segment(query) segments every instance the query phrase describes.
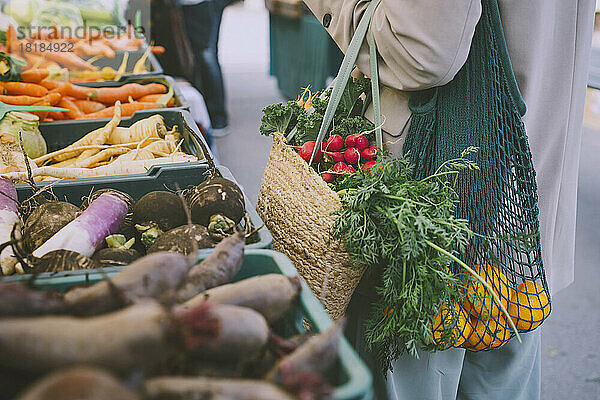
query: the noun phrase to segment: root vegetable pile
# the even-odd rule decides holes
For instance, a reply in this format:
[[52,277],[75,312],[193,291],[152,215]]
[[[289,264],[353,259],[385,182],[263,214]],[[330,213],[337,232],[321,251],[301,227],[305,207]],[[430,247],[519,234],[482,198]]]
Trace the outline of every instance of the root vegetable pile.
[[[0,367],[10,378],[0,383],[3,395],[10,398],[21,392],[19,399],[74,398],[159,399],[165,398],[182,399],[201,398],[222,399],[325,399],[332,393],[326,376],[336,376],[338,347],[343,328],[339,324],[321,334],[288,340],[278,336],[274,327],[294,324],[296,313],[292,311],[300,292],[299,279],[274,274],[255,277],[231,283],[243,263],[243,235],[235,235],[223,240],[205,260],[195,266],[195,258],[177,253],[154,253],[141,258],[115,275],[91,286],[70,289],[65,293],[41,292],[13,283],[0,283]],[[177,299],[183,293],[199,293],[181,305]]]
[[[160,265],[166,254],[178,253],[182,256],[195,253],[197,249],[212,248],[224,238],[238,238],[233,241],[226,240],[213,251],[219,266],[228,265],[224,271],[206,265],[212,257],[192,271],[190,277],[194,284],[184,287],[179,295],[185,301],[202,291],[224,283],[233,278],[242,262],[238,259],[231,259],[230,254],[242,252],[245,244],[245,233],[235,231],[242,226],[228,219],[225,215],[246,214],[242,192],[234,182],[219,177],[211,180],[209,187],[217,193],[234,193],[230,196],[239,196],[232,205],[229,197],[214,196],[201,202],[204,207],[202,214],[209,218],[205,224],[187,222],[186,209],[199,209],[197,195],[192,196],[189,204],[184,197],[168,191],[155,191],[147,193],[136,202],[126,194],[106,188],[90,194],[80,208],[67,202],[51,200],[39,196],[25,201],[20,208],[14,184],[6,178],[0,178],[0,240],[2,254],[1,275],[63,271],[111,266],[130,265],[129,270],[136,268],[135,260],[146,254],[152,254]],[[210,234],[222,219],[231,222],[230,232],[219,228],[219,235]],[[207,184],[203,183],[186,189],[190,193],[205,192]],[[252,231],[252,225],[246,220],[245,232]],[[31,207],[30,201],[41,203]],[[18,212],[23,208],[23,216]]]

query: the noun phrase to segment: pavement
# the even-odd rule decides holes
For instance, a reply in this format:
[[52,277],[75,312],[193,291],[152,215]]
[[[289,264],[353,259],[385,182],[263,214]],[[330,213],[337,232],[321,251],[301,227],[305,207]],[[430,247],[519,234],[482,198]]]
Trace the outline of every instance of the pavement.
[[[597,110],[586,111],[586,125],[583,136],[579,182],[578,214],[577,223],[575,283],[553,297],[553,312],[542,328],[542,400],[576,399],[581,400],[600,400],[600,356],[598,349],[600,330],[600,272],[598,265],[600,253],[600,176],[598,172],[600,148],[600,105]],[[241,4],[229,7],[224,13],[220,44],[220,57],[224,75],[230,119],[231,135],[214,139],[219,161],[230,169],[251,200],[255,204],[272,139],[260,135],[258,131],[262,107],[283,100],[278,91],[275,79],[268,75],[269,50],[268,33],[268,16],[263,0],[247,0]],[[600,91],[592,95],[600,98]]]

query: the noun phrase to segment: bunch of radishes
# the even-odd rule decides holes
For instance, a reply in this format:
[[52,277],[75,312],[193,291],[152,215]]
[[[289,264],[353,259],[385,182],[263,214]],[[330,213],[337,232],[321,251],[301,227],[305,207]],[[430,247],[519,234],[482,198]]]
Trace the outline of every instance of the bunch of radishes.
[[[371,146],[365,132],[348,135],[345,139],[339,134],[331,134],[328,139],[321,144],[321,148],[316,153],[313,162],[313,166],[320,174],[323,180],[328,183],[334,182],[335,179],[360,170],[364,173],[376,163],[377,148],[375,144]],[[316,145],[316,141],[311,140],[304,143],[299,149],[299,155],[308,163]]]

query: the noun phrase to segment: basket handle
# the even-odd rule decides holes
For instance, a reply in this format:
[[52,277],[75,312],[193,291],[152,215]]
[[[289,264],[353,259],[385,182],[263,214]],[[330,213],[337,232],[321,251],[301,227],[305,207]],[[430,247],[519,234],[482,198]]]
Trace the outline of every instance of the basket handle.
[[[308,165],[312,164],[314,157],[322,142],[332,121],[357,58],[368,29],[370,25],[373,13],[380,0],[372,0],[363,15],[351,40],[335,80],[332,91],[319,132],[314,149]],[[378,152],[382,152],[381,109],[380,105],[378,73],[376,48],[372,32],[368,39],[369,47],[372,99],[374,110],[374,121],[376,128],[375,134]]]

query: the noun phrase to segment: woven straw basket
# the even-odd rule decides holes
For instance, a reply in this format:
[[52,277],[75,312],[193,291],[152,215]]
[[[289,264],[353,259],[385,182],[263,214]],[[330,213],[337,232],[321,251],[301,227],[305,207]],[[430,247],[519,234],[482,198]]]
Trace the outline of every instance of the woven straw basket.
[[257,205],[258,212],[273,236],[273,248],[287,255],[333,319],[337,320],[343,316],[351,297],[361,278],[364,268],[357,268],[349,266],[349,257],[339,243],[329,242],[329,230],[335,219],[332,213],[342,207],[339,197],[305,161],[290,147],[286,145],[284,137],[280,134],[275,134],[271,151],[262,182]]

